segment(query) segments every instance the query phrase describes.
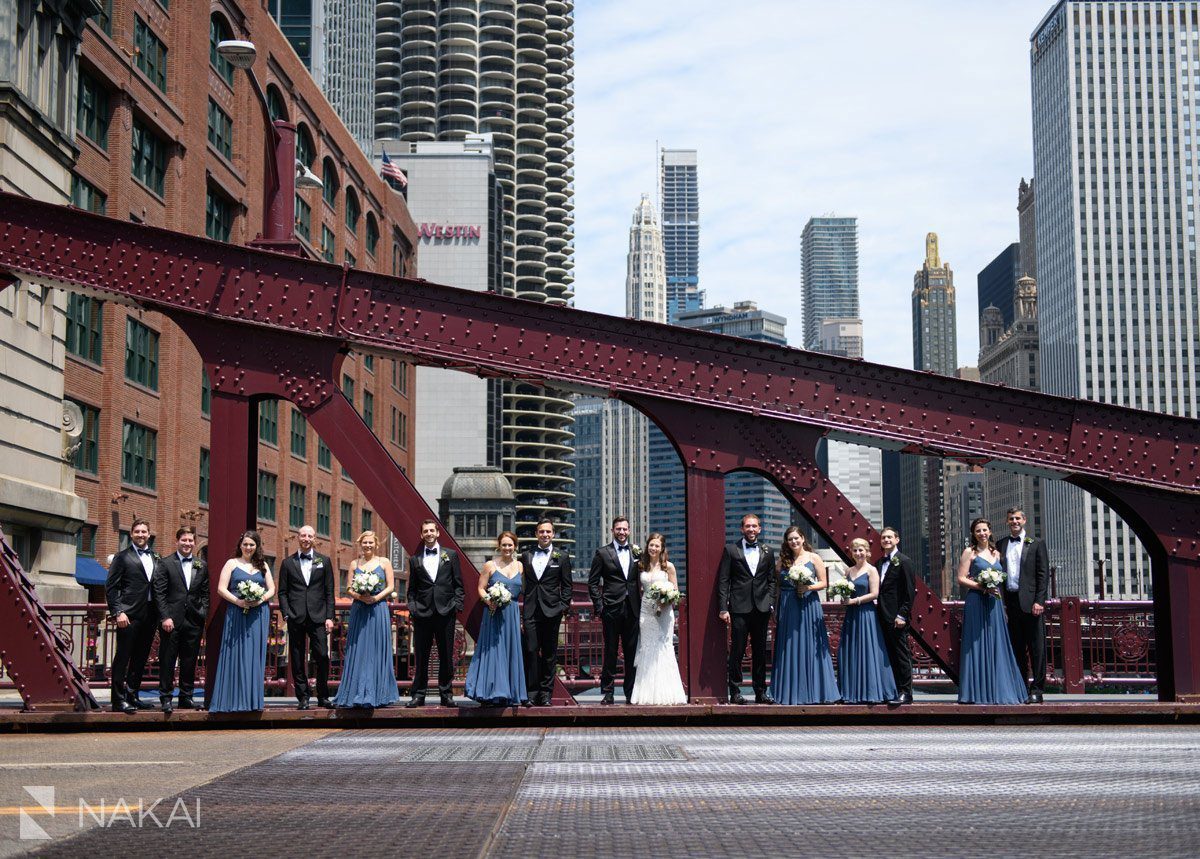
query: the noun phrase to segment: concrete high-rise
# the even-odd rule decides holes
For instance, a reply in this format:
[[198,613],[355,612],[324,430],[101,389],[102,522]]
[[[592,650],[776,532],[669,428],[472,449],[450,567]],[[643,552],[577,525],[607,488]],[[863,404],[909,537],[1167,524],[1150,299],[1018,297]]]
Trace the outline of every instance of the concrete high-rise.
[[[1200,280],[1196,258],[1197,199],[1192,183],[1200,168],[1200,151],[1193,128],[1200,86],[1199,2],[1074,2],[1063,0],[1052,7],[1031,35],[1032,130],[1037,196],[1036,220],[1041,384],[1044,392],[1196,418],[1200,415]],[[1047,538],[1060,594],[1132,596],[1150,594],[1149,559],[1133,533],[1113,511],[1069,484],[1046,482]],[[1106,581],[1101,589],[1093,570],[1105,560]]]
[[1019,257],[1018,270],[1019,276],[1028,276],[1037,279],[1036,216],[1036,198],[1033,178],[1028,181],[1022,179],[1018,188],[1018,202],[1017,206],[1019,233]]
[[857,219],[853,217],[828,217],[811,217],[803,229],[801,237],[804,327],[803,346],[810,350],[820,350],[822,320],[832,318],[856,318],[860,316],[859,303]]
[[[502,294],[555,304],[569,304],[573,298],[573,3],[557,0],[534,4],[503,0],[392,0],[378,4],[377,28],[375,125],[376,139],[409,141],[462,140],[469,134],[491,133],[496,174],[502,194],[502,268],[499,281]],[[548,512],[560,520],[559,539],[569,546],[573,541],[573,485],[571,400],[559,393],[525,383],[507,382],[500,386],[503,444],[501,465],[515,492],[518,536],[530,540],[536,520]]]
[[[913,368],[953,376],[957,368],[956,307],[952,268],[941,259],[936,233],[926,235],[926,256],[921,268],[915,273],[912,296]],[[944,468],[941,460],[927,457],[905,456],[901,465],[903,482],[902,543],[928,583],[936,587],[945,564],[946,540],[943,497],[944,489]]]
[[704,293],[699,287],[699,225],[698,158],[696,149],[664,149],[660,149],[659,190],[664,253],[667,276],[667,321],[675,322],[680,313],[700,309],[704,303]]
[[284,34],[348,130],[365,153],[370,153],[374,130],[376,24],[376,3],[369,0],[270,0],[270,11]]

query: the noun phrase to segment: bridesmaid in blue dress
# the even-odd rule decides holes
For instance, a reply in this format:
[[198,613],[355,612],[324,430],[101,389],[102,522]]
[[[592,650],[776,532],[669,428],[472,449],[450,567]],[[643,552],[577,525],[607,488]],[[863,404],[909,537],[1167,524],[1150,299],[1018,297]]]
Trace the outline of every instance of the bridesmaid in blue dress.
[[1003,601],[998,590],[986,588],[976,580],[983,570],[1003,571],[1000,554],[993,543],[990,524],[986,519],[978,518],[971,523],[972,544],[963,551],[959,562],[957,581],[966,593],[963,612],[958,703],[981,704],[1024,704],[1027,696],[1025,683],[1011,647]]
[[856,564],[847,569],[845,575],[855,586],[855,596],[848,599],[838,654],[841,693],[844,703],[878,703],[895,699],[897,692],[893,673],[882,635],[876,602],[880,586],[878,571],[868,561],[871,546],[865,539],[857,538],[851,542],[851,555]]
[[[218,594],[227,602],[216,676],[207,702],[209,712],[241,712],[262,711],[264,707],[265,664],[270,616],[269,602],[275,593],[274,581],[261,549],[261,538],[257,531],[243,532],[239,540],[239,556],[226,562],[221,572],[218,584]],[[239,594],[238,587],[245,581],[253,582],[266,590],[261,600],[249,601]]]
[[[386,602],[394,587],[394,572],[389,559],[374,555],[379,541],[373,531],[363,531],[358,538],[359,556],[347,576],[347,592],[352,599],[341,680],[334,701],[335,708],[369,708],[384,707],[399,700],[395,670],[390,604]],[[374,574],[381,580],[371,592],[359,593],[352,590],[354,576],[359,573]]]
[[465,684],[466,695],[484,705],[499,706],[514,706],[528,701],[524,670],[518,599],[523,587],[523,565],[514,557],[517,541],[513,533],[505,531],[497,539],[498,558],[486,563],[481,571],[478,586],[479,597],[487,605],[489,588],[496,585],[507,589],[512,598],[502,609],[494,610],[490,607],[485,610]]
[[[809,550],[804,536],[797,526],[791,526],[785,532],[779,557],[780,593],[775,636],[775,647],[770,691],[777,704],[792,705],[836,702],[841,698],[833,667],[824,615],[818,592],[827,586],[827,572],[822,558]],[[795,564],[804,567],[816,574],[816,583],[795,585],[788,579],[788,572]]]

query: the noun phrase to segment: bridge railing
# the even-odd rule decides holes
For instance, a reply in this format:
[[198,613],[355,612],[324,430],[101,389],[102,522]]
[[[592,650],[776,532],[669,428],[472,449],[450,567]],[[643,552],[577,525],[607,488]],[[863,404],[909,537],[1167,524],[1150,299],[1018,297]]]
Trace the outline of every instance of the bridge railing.
[[[1152,601],[1094,601],[1068,598],[1051,601],[1047,608],[1048,687],[1072,693],[1101,689],[1149,689],[1156,684],[1155,644]],[[51,604],[46,607],[91,685],[102,688],[109,683],[108,667],[115,651],[116,625],[107,620],[107,607],[102,604]],[[565,685],[574,693],[598,687],[603,654],[603,636],[600,618],[593,617],[590,602],[575,602],[562,627],[559,663]],[[279,612],[272,612],[267,654],[266,685],[269,694],[290,695],[292,689],[285,625]],[[402,691],[410,686],[415,667],[411,654],[411,636],[406,605],[393,602],[392,623],[397,679]],[[914,683],[925,688],[950,687],[950,680],[928,654],[914,643]],[[338,621],[330,638],[331,683],[340,681],[350,602],[339,601]],[[823,605],[835,666],[845,608],[837,602]],[[472,644],[460,626],[455,637],[456,684],[460,686],[466,675]],[[157,639],[143,681],[143,689],[158,688]],[[676,641],[686,641],[686,615],[681,612]],[[14,689],[14,683],[0,667],[0,689]],[[198,682],[204,683],[203,647],[198,668]],[[768,660],[773,652],[774,623],[768,636]],[[436,650],[432,658],[431,677],[437,676]],[[950,603],[951,610],[961,613],[962,603]],[[745,669],[749,678],[749,653]]]

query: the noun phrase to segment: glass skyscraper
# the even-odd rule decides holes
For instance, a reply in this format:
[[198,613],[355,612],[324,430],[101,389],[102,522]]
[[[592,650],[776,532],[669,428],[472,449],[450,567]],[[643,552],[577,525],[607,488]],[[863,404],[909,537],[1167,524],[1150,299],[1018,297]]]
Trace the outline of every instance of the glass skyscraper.
[[823,320],[831,318],[856,318],[860,316],[859,302],[857,218],[851,217],[830,217],[811,217],[802,231],[803,322],[804,328],[803,345],[805,349],[820,350]]
[[680,313],[701,308],[704,303],[704,293],[699,287],[699,225],[698,162],[697,151],[693,149],[664,149],[660,153],[660,197],[663,246],[667,275],[667,321],[674,323]]

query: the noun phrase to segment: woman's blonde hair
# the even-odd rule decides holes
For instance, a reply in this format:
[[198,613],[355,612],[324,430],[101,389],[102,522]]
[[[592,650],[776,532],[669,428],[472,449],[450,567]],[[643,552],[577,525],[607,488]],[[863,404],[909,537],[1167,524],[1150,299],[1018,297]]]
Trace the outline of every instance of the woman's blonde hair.
[[378,549],[379,545],[379,541],[375,532],[371,530],[366,530],[361,532],[359,536],[355,539],[355,544],[361,548],[362,541],[369,537],[376,541],[376,548]]
[[866,539],[859,537],[861,538],[855,538],[852,540],[850,545],[852,549],[861,545],[861,546],[869,551],[870,549],[870,543]]

